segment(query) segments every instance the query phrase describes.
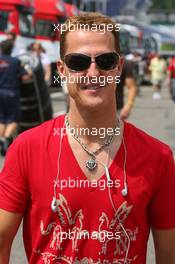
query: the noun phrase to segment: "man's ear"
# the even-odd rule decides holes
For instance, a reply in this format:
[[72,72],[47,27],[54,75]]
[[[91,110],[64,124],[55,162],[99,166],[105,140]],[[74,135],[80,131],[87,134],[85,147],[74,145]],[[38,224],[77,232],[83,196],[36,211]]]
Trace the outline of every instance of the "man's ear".
[[59,74],[62,79],[66,78],[65,77],[65,68],[64,64],[62,60],[59,60],[57,63],[57,69]]

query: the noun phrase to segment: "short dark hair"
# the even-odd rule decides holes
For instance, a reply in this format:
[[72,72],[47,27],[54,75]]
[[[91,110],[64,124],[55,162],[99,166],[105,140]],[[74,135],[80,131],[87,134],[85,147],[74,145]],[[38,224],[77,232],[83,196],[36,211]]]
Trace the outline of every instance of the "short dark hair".
[[65,22],[64,25],[66,29],[60,34],[60,55],[61,59],[63,59],[66,51],[67,46],[66,39],[67,34],[70,32],[72,27],[77,26],[82,26],[80,25],[89,26],[91,29],[95,23],[99,28],[101,24],[102,25],[108,26],[108,24],[113,26],[113,30],[110,32],[113,34],[114,38],[116,51],[120,53],[119,34],[118,29],[116,32],[115,27],[118,24],[114,22],[109,18],[109,17],[97,12],[85,12],[87,13],[82,13],[76,16],[69,17]]
[[[8,38],[9,40],[10,39],[14,41],[16,40],[16,33],[12,32],[7,32],[6,34]],[[9,37],[10,37],[11,38],[9,38]]]
[[2,54],[6,55],[10,55],[12,51],[13,47],[13,41],[11,40],[4,40],[6,41],[2,41],[0,44],[0,47]]

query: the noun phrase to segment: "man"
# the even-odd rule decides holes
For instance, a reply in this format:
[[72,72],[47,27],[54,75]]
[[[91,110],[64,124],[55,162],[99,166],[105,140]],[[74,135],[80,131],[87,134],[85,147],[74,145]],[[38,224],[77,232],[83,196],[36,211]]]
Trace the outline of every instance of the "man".
[[18,123],[20,119],[20,80],[26,80],[30,78],[30,77],[22,66],[20,62],[17,58],[13,58],[10,54],[13,47],[13,42],[9,40],[4,40],[6,41],[1,42],[0,46],[1,50],[0,61],[0,150],[2,155],[5,155],[7,149],[12,139],[11,139],[14,133],[17,129]]
[[[70,109],[68,115],[59,117],[20,135],[10,148],[0,178],[0,243],[0,263],[7,264],[9,258],[11,244],[23,216],[24,218],[24,243],[29,263],[123,263],[146,264],[146,249],[150,226],[153,230],[156,252],[157,264],[175,264],[175,202],[174,189],[175,185],[174,164],[171,151],[168,146],[149,136],[132,125],[121,121],[116,118],[115,84],[116,76],[121,75],[123,60],[120,56],[118,33],[113,22],[107,17],[97,13],[86,13],[69,19],[66,24],[67,30],[61,33],[60,52],[61,59],[58,63],[58,67],[61,77],[67,80],[68,89],[70,96]],[[100,30],[103,26],[108,29],[103,35]],[[83,31],[81,25],[87,25]],[[102,138],[102,131],[107,133]]]
[[11,40],[13,42],[13,46],[12,51],[11,53],[12,57],[19,57],[21,55],[26,54],[26,51],[22,43],[22,41],[18,41],[17,38],[17,37],[16,33],[12,32],[7,32],[6,36],[7,40]]
[[170,93],[173,101],[175,101],[175,57],[171,58],[171,59],[168,66],[168,77],[167,75],[169,90],[170,88]]
[[39,56],[41,61],[44,72],[44,77],[46,84],[47,82],[48,87],[50,86],[51,82],[51,63],[49,57],[46,52],[42,45],[40,44],[42,43],[35,42],[33,43],[29,46],[29,50],[35,53],[36,53],[37,56]]
[[155,54],[155,57],[152,58],[150,64],[149,69],[151,72],[151,80],[154,88],[154,92],[152,98],[156,100],[161,98],[160,92],[164,81],[165,80],[167,67],[165,59],[159,54]]
[[[117,85],[116,94],[117,110],[118,110],[120,114],[120,118],[124,120],[124,119],[128,118],[131,112],[134,105],[135,97],[136,97],[137,89],[136,80],[134,70],[134,65],[132,61],[125,60],[120,78],[120,81]],[[125,103],[124,101],[124,90],[125,86],[127,89],[127,99]]]

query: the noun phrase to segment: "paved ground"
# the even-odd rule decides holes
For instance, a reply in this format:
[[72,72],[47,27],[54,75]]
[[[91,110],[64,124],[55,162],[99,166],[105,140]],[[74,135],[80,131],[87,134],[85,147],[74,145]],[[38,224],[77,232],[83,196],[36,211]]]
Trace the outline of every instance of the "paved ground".
[[[135,107],[133,111],[132,115],[129,120],[130,121],[139,127],[150,133],[152,135],[162,140],[171,146],[175,154],[175,106],[169,98],[169,97],[165,88],[162,94],[162,99],[157,101],[151,99],[152,91],[150,87],[142,87],[141,96],[137,98]],[[21,238],[21,231],[19,231],[17,236],[13,245],[10,264],[26,264],[27,262],[25,257],[22,243]],[[64,110],[64,102],[63,98],[59,96],[53,100],[54,111],[57,112]],[[152,239],[150,237],[149,244],[148,255],[147,260],[147,264],[154,264],[155,262],[154,255],[154,251],[152,243]],[[0,159],[0,168],[3,163],[3,159]]]

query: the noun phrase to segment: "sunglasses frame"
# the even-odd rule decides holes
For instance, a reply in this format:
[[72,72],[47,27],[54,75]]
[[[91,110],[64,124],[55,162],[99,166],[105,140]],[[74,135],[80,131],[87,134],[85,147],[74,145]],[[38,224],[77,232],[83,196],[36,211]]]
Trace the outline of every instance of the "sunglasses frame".
[[[116,69],[114,68],[118,65],[121,57],[119,53],[115,52],[105,52],[107,53],[103,53],[98,55],[94,57],[92,57],[82,53],[72,53],[66,54],[63,61],[64,61],[67,67],[71,70],[75,72],[79,72],[86,71],[88,70],[91,64],[92,63],[96,63],[99,69],[103,71],[110,71],[114,69]],[[79,70],[76,70],[69,67],[69,65],[67,65],[66,61],[66,57],[68,56],[72,56],[70,55],[74,55],[78,56],[79,55],[88,59],[89,59],[89,66],[87,68]],[[100,67],[98,63],[97,58],[103,55],[107,55],[105,54],[116,54],[114,55],[118,56],[118,61],[115,66],[115,67],[111,68],[112,69],[107,69],[107,70]],[[92,60],[93,59],[95,60]]]

